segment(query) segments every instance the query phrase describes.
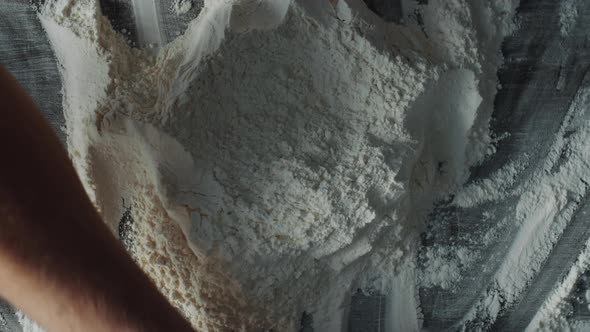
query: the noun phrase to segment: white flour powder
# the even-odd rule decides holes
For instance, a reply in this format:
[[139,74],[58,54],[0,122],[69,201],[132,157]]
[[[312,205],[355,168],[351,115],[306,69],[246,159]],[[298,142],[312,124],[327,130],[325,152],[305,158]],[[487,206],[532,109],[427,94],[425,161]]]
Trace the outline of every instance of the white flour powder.
[[574,24],[576,23],[578,15],[578,4],[579,0],[565,0],[560,3],[559,10],[558,14],[560,19],[559,23],[560,27],[560,31],[562,35],[568,35]]
[[[46,3],[41,18],[61,65],[69,150],[83,182],[113,231],[127,207],[133,216],[131,252],[164,293],[200,331],[246,330],[261,327],[295,331],[302,311],[312,312],[316,331],[341,331],[346,302],[353,287],[375,288],[398,297],[392,307],[390,329],[419,329],[413,271],[418,232],[433,200],[457,189],[468,177],[468,168],[485,156],[490,142],[488,128],[495,92],[500,40],[509,31],[513,0],[487,6],[476,1],[436,0],[422,8],[425,34],[407,12],[405,27],[382,22],[359,0],[208,1],[184,35],[162,49],[156,58],[129,48],[100,13],[95,0],[56,0]],[[450,279],[457,273],[447,270]]]
[[192,0],[174,0],[173,4],[172,5],[172,9],[178,14],[185,14],[189,12],[192,9],[193,5]]

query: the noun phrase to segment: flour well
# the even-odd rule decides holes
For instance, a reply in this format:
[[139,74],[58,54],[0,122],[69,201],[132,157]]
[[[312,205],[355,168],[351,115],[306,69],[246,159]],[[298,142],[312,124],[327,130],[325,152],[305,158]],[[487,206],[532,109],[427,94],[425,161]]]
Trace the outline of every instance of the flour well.
[[[500,60],[499,43],[509,30],[513,3],[507,0],[501,9],[460,0],[431,2],[421,8],[423,27],[407,11],[404,26],[382,22],[360,0],[320,1],[272,1],[268,0],[208,1],[182,36],[162,48],[156,57],[128,46],[123,37],[114,32],[94,0],[53,0],[45,5],[40,16],[61,65],[69,152],[88,192],[115,233],[121,216],[128,210],[133,220],[128,240],[131,253],[164,293],[200,331],[269,329],[295,332],[302,312],[312,313],[316,331],[341,331],[351,290],[359,288],[376,290],[390,296],[389,329],[420,329],[420,323],[413,268],[423,220],[435,200],[456,191],[469,176],[469,168],[484,158],[491,142],[488,126],[497,85],[495,75]],[[447,284],[457,277],[458,265],[446,264]],[[480,28],[488,21],[501,22],[492,30]],[[399,296],[414,305],[405,307]],[[460,260],[470,260],[466,252]]]

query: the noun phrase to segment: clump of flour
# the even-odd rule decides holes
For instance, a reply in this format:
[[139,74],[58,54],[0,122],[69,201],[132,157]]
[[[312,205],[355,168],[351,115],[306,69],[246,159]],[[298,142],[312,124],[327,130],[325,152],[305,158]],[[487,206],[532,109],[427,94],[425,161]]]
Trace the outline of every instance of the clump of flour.
[[175,13],[179,14],[179,15],[188,13],[192,8],[193,6],[193,0],[174,0],[172,7]]
[[[247,330],[261,327],[292,331],[302,311],[312,312],[316,330],[341,330],[347,293],[352,287],[373,287],[388,293],[403,286],[411,291],[414,281],[398,274],[415,256],[421,222],[435,198],[453,190],[467,178],[469,167],[484,155],[489,141],[487,123],[496,86],[488,81],[497,64],[497,58],[484,59],[469,19],[461,1],[437,2],[425,7],[426,29],[437,37],[428,40],[419,26],[410,24],[406,27],[385,24],[367,10],[361,0],[340,0],[335,7],[330,1],[208,1],[183,36],[163,48],[155,58],[142,51],[129,48],[100,14],[96,0],[56,0],[46,3],[41,18],[62,68],[69,151],[88,191],[113,231],[126,208],[133,217],[130,251],[163,292],[200,330]],[[446,15],[447,25],[437,15]]]

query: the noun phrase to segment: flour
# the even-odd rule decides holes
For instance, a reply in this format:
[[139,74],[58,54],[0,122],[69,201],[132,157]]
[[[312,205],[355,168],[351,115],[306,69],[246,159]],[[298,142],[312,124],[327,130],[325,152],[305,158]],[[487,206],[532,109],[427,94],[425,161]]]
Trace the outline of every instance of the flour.
[[[530,175],[520,181],[518,186],[514,185],[514,177],[526,164],[527,158],[509,163],[502,169],[488,179],[465,187],[456,195],[453,203],[460,206],[469,207],[496,199],[501,201],[507,199],[515,200],[517,205],[496,222],[498,226],[510,224],[515,235],[510,244],[498,269],[493,272],[493,282],[478,296],[478,301],[464,318],[463,325],[472,322],[494,322],[502,310],[526,300],[522,298],[527,287],[540,287],[531,283],[538,274],[545,272],[541,269],[549,264],[549,254],[557,250],[558,241],[564,241],[566,227],[579,227],[579,231],[588,227],[583,225],[575,225],[585,213],[584,199],[588,192],[588,185],[585,178],[590,171],[588,161],[590,150],[587,143],[590,133],[588,122],[588,107],[590,95],[588,91],[589,78],[585,77],[582,87],[578,92],[571,105],[552,146],[547,156]],[[564,280],[561,280],[528,327],[529,330],[561,330],[567,327],[568,323],[563,316],[563,301],[570,292],[577,279],[588,266],[587,243],[577,260],[570,269]],[[565,242],[573,250],[571,246],[576,244]],[[559,255],[557,260],[564,260]]]
[[[527,331],[540,331],[563,330],[583,331],[587,329],[587,326],[574,323],[570,324],[563,318],[565,309],[564,302],[567,296],[571,293],[576,282],[583,272],[587,270],[590,266],[590,256],[589,243],[586,243],[586,247],[579,256],[576,262],[567,273],[561,284],[556,286],[549,297],[527,327]],[[588,297],[588,292],[585,296]]]
[[[362,1],[206,1],[203,10],[182,36],[160,50],[156,57],[128,47],[122,36],[116,34],[93,0],[56,0],[47,2],[40,17],[61,65],[69,151],[87,190],[113,232],[126,208],[133,217],[130,252],[173,304],[201,331],[248,330],[262,327],[293,331],[303,310],[312,313],[316,331],[341,331],[348,291],[354,287],[372,288],[390,294],[399,290],[416,306],[404,307],[399,300],[391,302],[397,327],[419,328],[413,268],[422,222],[435,200],[457,190],[469,176],[469,168],[484,158],[490,142],[488,125],[496,89],[495,74],[499,62],[498,45],[509,26],[507,13],[497,31],[477,30],[478,21],[496,19],[493,8],[472,9],[467,1],[434,1],[423,9],[426,38],[420,26],[411,22],[405,27],[385,23],[368,11]],[[454,268],[451,264],[443,284],[457,277],[455,270],[472,256],[463,252]],[[488,34],[485,43],[477,34]]]
[[282,23],[290,4],[290,0],[278,0],[274,1],[266,0],[237,0],[232,10],[231,21],[230,26],[232,30],[239,32],[243,32],[254,29],[265,30],[276,28],[278,25]]
[[18,311],[17,316],[22,327],[23,331],[30,332],[45,332],[45,330],[36,323],[28,318],[23,313],[19,312]]
[[509,195],[514,195],[519,192],[516,190],[511,192],[510,188],[515,184],[517,174],[525,168],[527,164],[527,156],[525,155],[519,160],[515,160],[511,161],[489,177],[485,179],[469,185],[463,188],[457,192],[453,200],[454,205],[465,208],[472,207],[488,202],[496,201],[504,198]]
[[173,5],[172,3],[172,8],[176,13],[180,15],[188,13],[192,8],[193,6],[193,0],[174,0]]
[[462,269],[473,262],[476,254],[472,252],[467,248],[463,247],[436,247],[429,249],[422,253],[421,259],[429,260],[434,263],[428,265],[426,269],[420,271],[421,284],[425,287],[439,286],[443,289],[448,289],[453,287],[462,277]]
[[[588,122],[588,105],[590,101],[589,78],[586,76],[582,88],[578,92],[571,106],[567,117],[560,134],[574,132],[574,134],[565,138],[558,137],[558,144],[561,143],[563,150],[567,151],[566,157],[561,156],[565,161],[559,163],[558,182],[557,187],[563,190],[567,190],[568,200],[575,204],[588,193],[588,184],[584,181],[579,182],[590,170],[587,160],[589,151],[586,140],[590,134],[590,128]],[[590,262],[589,243],[586,241],[576,261],[562,280],[555,286],[553,292],[543,305],[526,330],[541,330],[560,329],[583,330],[584,326],[574,322],[570,324],[564,317],[564,311],[566,297],[571,294],[573,287],[580,276],[590,268]],[[584,206],[576,206],[576,214],[585,215]],[[553,236],[561,236],[560,231],[554,231]]]
[[566,0],[561,2],[560,1],[559,12],[559,16],[560,20],[559,21],[560,31],[563,36],[568,35],[574,24],[576,23],[578,15],[578,0]]

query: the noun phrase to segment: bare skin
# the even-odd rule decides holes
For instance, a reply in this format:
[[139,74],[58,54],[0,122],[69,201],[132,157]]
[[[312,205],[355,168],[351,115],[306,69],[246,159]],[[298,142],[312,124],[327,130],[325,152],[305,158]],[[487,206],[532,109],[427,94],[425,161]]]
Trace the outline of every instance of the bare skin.
[[85,192],[63,147],[27,93],[5,69],[0,66],[0,150],[3,156],[0,163],[0,296],[17,306],[50,331],[86,331],[91,332],[114,331],[193,331],[184,319],[166,300],[128,255],[117,239],[110,233]]

